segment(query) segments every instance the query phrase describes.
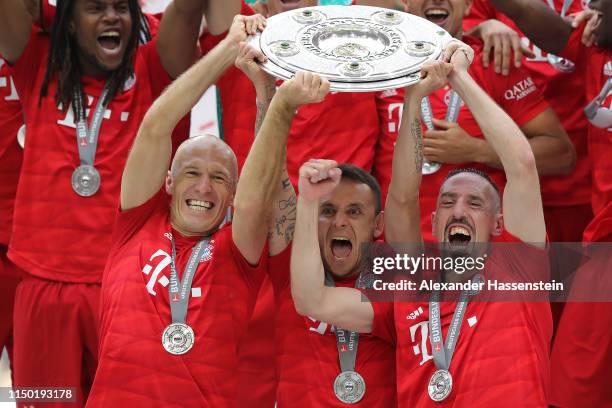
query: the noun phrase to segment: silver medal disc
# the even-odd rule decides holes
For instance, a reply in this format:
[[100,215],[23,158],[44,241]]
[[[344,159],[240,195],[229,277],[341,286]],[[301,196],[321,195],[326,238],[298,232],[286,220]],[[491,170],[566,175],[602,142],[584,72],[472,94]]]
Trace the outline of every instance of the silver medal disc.
[[442,401],[447,398],[450,394],[452,389],[453,382],[452,381],[452,377],[449,371],[445,370],[437,370],[432,376],[429,382],[428,387],[428,391],[430,398],[434,401],[438,402]]
[[193,329],[188,325],[181,323],[172,323],[166,327],[162,335],[162,345],[167,352],[174,355],[181,355],[186,353],[193,347],[195,339]]
[[26,125],[24,123],[19,129],[17,133],[17,141],[19,145],[22,149],[25,147]]
[[422,174],[427,175],[432,174],[436,172],[441,168],[441,164],[436,162],[430,162],[426,160],[423,161],[422,170]]
[[87,197],[94,195],[99,189],[101,181],[100,175],[96,168],[90,165],[81,165],[74,170],[71,181],[73,190],[80,196]]
[[337,398],[344,403],[351,404],[359,402],[364,396],[366,389],[366,385],[364,379],[360,374],[354,371],[346,371],[339,374],[334,381],[334,391]]
[[436,60],[452,37],[437,25],[423,18],[410,14],[378,7],[355,5],[349,7],[337,5],[329,5],[303,8],[279,13],[267,19],[266,29],[246,39],[249,43],[268,57],[266,62],[261,65],[264,70],[274,76],[287,80],[291,78],[299,71],[314,72],[329,80],[331,90],[341,92],[369,92],[404,87],[419,82],[421,68],[425,63]]

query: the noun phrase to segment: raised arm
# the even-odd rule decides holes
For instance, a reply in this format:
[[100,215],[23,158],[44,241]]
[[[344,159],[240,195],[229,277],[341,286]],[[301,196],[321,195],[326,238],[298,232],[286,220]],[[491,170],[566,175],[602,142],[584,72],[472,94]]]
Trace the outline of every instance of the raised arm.
[[204,16],[206,20],[206,25],[208,32],[212,35],[219,35],[227,31],[231,25],[233,18],[240,13],[242,5],[242,0],[206,0],[205,5]]
[[273,206],[273,200],[278,190],[285,161],[287,138],[295,112],[301,105],[323,101],[329,90],[329,82],[314,74],[306,72],[298,72],[295,77],[282,85],[271,100],[269,108],[243,167],[240,177],[234,202],[235,211],[232,226],[232,233],[234,242],[248,262],[255,263],[259,260],[268,232],[268,225]]
[[32,18],[22,0],[4,0],[0,2],[0,54],[5,60],[11,64],[15,63],[19,58],[24,50],[28,42],[32,25]]
[[[268,228],[269,255],[274,256],[283,251],[292,240],[295,227],[296,211],[296,193],[290,181],[286,166],[286,137],[281,156],[273,156],[270,165],[276,169],[281,168],[279,178],[275,180],[276,188],[273,199]],[[249,78],[253,83],[256,90],[256,108],[255,135],[259,133],[272,99],[276,92],[276,79],[265,72],[259,64],[267,60],[264,54],[245,44],[241,48],[236,64]]]
[[503,196],[503,208],[505,229],[525,242],[536,243],[545,243],[546,233],[538,175],[534,156],[531,148],[527,140],[519,128],[510,118],[476,83],[467,72],[467,59],[460,53],[455,53],[451,61],[454,67],[449,79],[452,87],[462,98],[470,109],[491,146],[500,158],[506,175],[507,181]]
[[419,194],[422,175],[423,155],[423,139],[420,115],[421,100],[434,90],[443,86],[447,81],[447,76],[452,69],[452,65],[441,61],[437,61],[423,66],[421,73],[422,80],[417,84],[406,88],[403,113],[397,140],[394,149],[392,167],[392,175],[385,210],[385,217],[389,221],[385,227],[385,238],[387,243],[422,243],[422,234],[420,226],[420,219]]
[[229,34],[222,42],[183,75],[171,84],[153,104],[145,116],[131,150],[123,173],[121,189],[121,208],[125,210],[143,204],[162,187],[171,159],[171,135],[176,125],[192,108],[202,95],[233,62],[237,53],[239,42],[246,38],[246,28],[254,24],[260,24],[264,19],[260,16],[247,17],[236,16]]
[[297,207],[297,217],[291,257],[291,287],[294,304],[298,313],[349,330],[361,332],[371,332],[374,315],[372,305],[368,302],[362,302],[361,292],[354,288],[338,287],[325,287],[324,282],[324,271],[318,239],[319,202],[322,198],[330,194],[340,181],[341,173],[336,162],[329,160],[311,160],[300,167],[299,175],[299,193]]
[[560,17],[549,7],[544,2],[537,0],[491,0],[494,6],[500,11],[512,19],[523,33],[536,45],[543,50],[555,54],[560,53],[564,48],[568,40],[572,30],[571,24]]
[[[174,0],[166,9],[161,20],[158,33],[157,48],[162,64],[167,72],[172,78],[176,78],[192,64],[199,52],[197,46],[203,14],[206,12],[208,28],[211,32],[218,34],[228,29],[234,17],[240,10],[239,0]],[[255,34],[254,28],[250,28],[248,34]]]

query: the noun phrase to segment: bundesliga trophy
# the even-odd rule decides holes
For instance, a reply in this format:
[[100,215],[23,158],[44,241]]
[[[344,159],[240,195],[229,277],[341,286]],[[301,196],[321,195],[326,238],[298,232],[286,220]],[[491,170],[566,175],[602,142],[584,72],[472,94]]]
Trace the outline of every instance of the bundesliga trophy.
[[[269,60],[261,66],[269,74],[282,79],[290,79],[298,71],[314,72],[329,80],[331,92],[370,92],[404,87],[419,82],[421,68],[424,63],[435,60],[440,56],[444,47],[452,38],[445,30],[422,18],[405,13],[383,8],[364,6],[318,6],[289,11],[270,17],[265,30],[249,38],[249,43],[264,53]],[[423,174],[429,174],[439,170],[439,164],[427,162],[423,166]]]

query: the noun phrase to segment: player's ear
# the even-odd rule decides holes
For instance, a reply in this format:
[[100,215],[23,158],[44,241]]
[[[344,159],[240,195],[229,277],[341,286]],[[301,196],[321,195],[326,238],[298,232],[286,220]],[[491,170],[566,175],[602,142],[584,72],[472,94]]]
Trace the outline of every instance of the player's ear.
[[381,211],[380,213],[376,215],[375,221],[374,238],[378,238],[381,237],[384,231],[384,211]]
[[504,225],[503,214],[499,213],[495,215],[494,226],[493,225],[492,235],[494,236],[499,236],[503,233]]
[[167,194],[171,195],[172,193],[173,184],[174,182],[171,171],[169,170],[167,173],[165,180],[165,190]]

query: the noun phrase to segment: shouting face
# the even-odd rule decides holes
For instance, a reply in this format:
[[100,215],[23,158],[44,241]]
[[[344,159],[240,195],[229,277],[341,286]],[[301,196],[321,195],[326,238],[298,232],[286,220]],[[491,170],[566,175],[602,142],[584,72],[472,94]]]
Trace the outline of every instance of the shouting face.
[[85,74],[94,76],[107,75],[120,66],[130,39],[132,28],[132,19],[128,0],[76,0],[68,30],[75,40],[79,49],[79,61]]

